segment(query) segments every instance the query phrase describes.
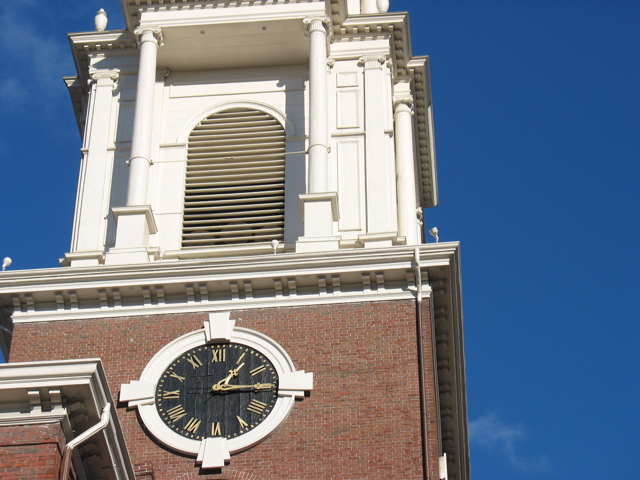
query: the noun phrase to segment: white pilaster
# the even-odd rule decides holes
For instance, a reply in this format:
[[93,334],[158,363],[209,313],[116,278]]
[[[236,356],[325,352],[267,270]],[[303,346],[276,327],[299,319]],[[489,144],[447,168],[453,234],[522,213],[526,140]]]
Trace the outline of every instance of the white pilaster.
[[397,235],[397,227],[395,221],[395,187],[393,163],[390,158],[393,154],[389,132],[385,132],[385,117],[390,114],[391,100],[388,93],[388,84],[389,80],[385,55],[362,56],[359,63],[364,69],[365,111],[365,138],[366,158],[365,169],[367,234],[384,234],[389,238],[385,246],[391,246],[393,237]]
[[71,266],[91,266],[104,263],[104,243],[107,224],[105,220],[108,214],[110,178],[113,159],[109,150],[112,139],[111,119],[113,107],[113,95],[119,75],[118,71],[98,71],[91,76],[92,80],[89,110],[87,117],[83,160],[82,160],[79,184],[81,188],[78,194],[71,251],[64,256]]
[[411,97],[407,96],[394,99],[395,113],[394,117],[395,121],[396,174],[398,207],[398,223],[399,235],[406,237],[406,245],[417,245],[421,243],[418,226],[415,166],[415,149],[412,117],[413,113],[413,101]]

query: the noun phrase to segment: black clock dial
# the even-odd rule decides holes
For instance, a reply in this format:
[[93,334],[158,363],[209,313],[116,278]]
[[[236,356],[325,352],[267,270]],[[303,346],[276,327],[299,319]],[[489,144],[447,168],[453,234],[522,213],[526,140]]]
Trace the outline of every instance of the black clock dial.
[[208,437],[222,436],[230,439],[248,432],[265,420],[276,404],[278,388],[278,375],[273,365],[263,354],[248,346],[231,343],[221,343],[195,347],[176,358],[161,376],[156,389],[155,400],[158,413],[165,424],[175,432],[185,437],[198,440]]

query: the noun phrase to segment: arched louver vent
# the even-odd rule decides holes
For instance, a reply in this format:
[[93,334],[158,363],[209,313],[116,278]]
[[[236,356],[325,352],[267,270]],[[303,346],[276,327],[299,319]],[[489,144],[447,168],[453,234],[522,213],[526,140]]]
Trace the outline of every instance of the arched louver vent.
[[285,131],[281,124],[270,115],[260,111],[243,108],[236,108],[212,114],[198,124],[189,136],[182,241],[183,248],[202,247],[264,242],[268,243],[275,239],[283,242],[284,222],[284,171]]

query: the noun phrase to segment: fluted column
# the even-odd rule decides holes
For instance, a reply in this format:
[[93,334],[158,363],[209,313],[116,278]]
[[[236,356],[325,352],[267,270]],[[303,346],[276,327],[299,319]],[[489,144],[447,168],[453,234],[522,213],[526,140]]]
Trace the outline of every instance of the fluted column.
[[407,245],[416,245],[420,243],[420,238],[417,219],[417,206],[415,168],[415,151],[413,127],[413,102],[411,96],[398,99],[394,102],[395,110],[394,116],[395,124],[396,172],[398,209],[398,221],[399,235],[405,237]]
[[129,161],[129,182],[127,194],[127,206],[147,205],[147,191],[149,167],[153,163],[150,157],[153,119],[153,104],[156,75],[158,46],[162,44],[161,30],[157,27],[136,28],[135,34],[139,37],[140,51],[138,79],[133,125],[133,131],[131,147],[131,157]]
[[328,191],[328,166],[329,136],[327,70],[327,39],[328,35],[327,28],[330,24],[330,19],[326,17],[319,17],[315,18],[307,18],[303,21],[308,26],[310,39],[309,82],[309,145],[308,152],[309,158],[308,193],[320,193]]

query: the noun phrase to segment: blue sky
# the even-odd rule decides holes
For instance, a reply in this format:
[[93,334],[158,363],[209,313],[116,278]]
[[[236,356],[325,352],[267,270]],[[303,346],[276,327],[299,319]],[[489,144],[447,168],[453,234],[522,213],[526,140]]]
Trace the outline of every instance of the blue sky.
[[[473,480],[640,480],[640,416],[637,405],[640,401],[640,324],[636,274],[640,270],[638,209],[640,170],[640,2],[636,0],[483,0],[471,1],[391,0],[391,11],[410,11],[414,55],[430,55],[441,205],[426,212],[426,225],[439,227],[441,241],[462,241],[466,353]],[[65,33],[92,29],[94,12],[105,7],[110,17],[110,28],[122,28],[119,0],[4,0],[0,3],[1,121],[0,138],[0,257],[12,256],[14,270],[57,266],[57,260],[69,247],[81,144],[62,77],[75,73]]]

